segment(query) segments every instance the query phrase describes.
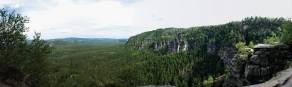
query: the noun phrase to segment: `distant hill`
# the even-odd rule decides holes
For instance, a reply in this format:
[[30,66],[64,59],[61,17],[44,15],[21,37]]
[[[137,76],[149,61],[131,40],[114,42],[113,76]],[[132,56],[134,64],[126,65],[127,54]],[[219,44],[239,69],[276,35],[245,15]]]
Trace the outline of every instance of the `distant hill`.
[[47,40],[49,43],[57,45],[68,44],[90,44],[88,45],[93,44],[123,44],[127,42],[127,39],[121,39],[105,38],[78,38],[72,37],[70,38],[65,38],[55,39],[51,39]]

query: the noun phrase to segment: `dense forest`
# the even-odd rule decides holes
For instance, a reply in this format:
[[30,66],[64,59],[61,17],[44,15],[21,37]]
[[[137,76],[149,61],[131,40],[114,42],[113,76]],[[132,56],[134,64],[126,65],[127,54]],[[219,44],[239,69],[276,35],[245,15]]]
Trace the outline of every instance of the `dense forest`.
[[220,25],[203,26],[187,28],[171,28],[159,29],[142,33],[127,39],[83,38],[67,38],[63,39],[41,40],[41,33],[36,33],[34,38],[30,41],[24,33],[29,29],[24,25],[28,22],[28,18],[11,10],[0,9],[0,86],[15,87],[106,87],[133,87],[149,85],[171,85],[179,87],[208,87],[212,86],[214,81],[223,76],[228,77],[230,68],[226,66],[227,60],[232,54],[241,53],[246,53],[241,48],[247,46],[251,47],[255,44],[262,43],[276,44],[285,43],[290,44],[292,40],[291,38],[292,22],[283,18],[250,17],[246,18],[241,21],[236,21]]
[[49,87],[126,87],[131,85],[122,81],[128,78],[122,76],[127,75],[127,72],[131,65],[137,61],[137,59],[135,59],[129,55],[130,51],[129,51],[122,46],[124,44],[115,44],[111,45],[105,44],[97,44],[93,45],[81,44],[63,43],[67,45],[54,45],[54,50],[49,56],[51,64],[49,68],[50,72],[48,76],[49,81],[47,85]]

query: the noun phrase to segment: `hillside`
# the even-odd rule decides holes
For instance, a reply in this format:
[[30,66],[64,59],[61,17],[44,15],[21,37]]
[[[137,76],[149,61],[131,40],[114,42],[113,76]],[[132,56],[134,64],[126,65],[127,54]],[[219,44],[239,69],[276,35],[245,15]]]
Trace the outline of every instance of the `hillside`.
[[[144,71],[149,73],[144,73],[140,74],[141,78],[146,79],[146,84],[157,84],[155,85],[165,84],[174,85],[180,87],[208,86],[212,86],[213,81],[225,77],[231,81],[235,81],[234,80],[229,79],[238,74],[232,73],[235,67],[242,67],[236,61],[240,59],[233,58],[239,53],[235,45],[242,41],[244,44],[252,46],[254,44],[265,43],[267,39],[271,37],[280,36],[282,30],[281,26],[286,20],[282,18],[273,18],[255,17],[246,18],[241,21],[236,21],[228,23],[221,25],[203,26],[199,27],[183,28],[171,28],[159,29],[139,34],[130,38],[126,44],[128,47],[145,52],[150,52],[148,55],[142,54],[145,58],[146,63],[140,65],[145,67]],[[255,84],[263,81],[247,83],[240,83],[236,82],[224,82],[225,87],[232,87],[236,85],[246,85]],[[158,80],[151,81],[156,78]],[[148,56],[153,55],[155,56]]]
[[213,48],[215,48],[214,51],[219,51],[222,46],[229,47],[234,46],[235,42],[243,41],[246,43],[252,42],[256,44],[257,43],[262,43],[267,37],[275,35],[279,35],[281,30],[280,26],[285,20],[282,18],[272,18],[254,17],[250,17],[252,18],[247,18],[241,21],[236,22],[232,22],[221,25],[216,25],[196,27],[186,28],[171,28],[159,29],[147,32],[131,37],[127,43],[129,46],[137,48],[151,48],[157,50],[163,50],[164,47],[167,47],[167,52],[176,52],[186,50],[191,50],[194,48],[205,46],[209,51]]

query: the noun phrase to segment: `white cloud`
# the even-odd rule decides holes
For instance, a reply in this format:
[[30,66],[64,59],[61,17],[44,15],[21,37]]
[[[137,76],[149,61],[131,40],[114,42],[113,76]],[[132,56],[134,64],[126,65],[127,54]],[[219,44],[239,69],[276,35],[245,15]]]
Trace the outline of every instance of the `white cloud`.
[[[43,36],[47,38],[58,38],[53,35],[50,34],[56,34],[60,35],[57,37],[65,37],[72,36],[70,37],[77,36],[75,37],[82,36],[86,36],[83,34],[87,34],[88,36],[103,37],[110,37],[110,32],[108,35],[104,34],[101,34],[99,29],[103,27],[106,27],[114,25],[115,26],[130,26],[133,24],[132,21],[132,13],[133,15],[131,8],[126,7],[121,4],[120,2],[116,1],[100,1],[96,3],[88,3],[82,4],[70,1],[71,0],[61,0],[54,6],[50,7],[50,9],[44,10],[30,11],[24,12],[24,14],[30,17],[30,23],[28,24],[32,31],[28,34],[33,34],[34,31],[38,32],[42,32]],[[111,32],[115,32],[114,30]],[[61,35],[64,34],[63,36]],[[70,34],[68,35],[65,34]],[[126,37],[121,37],[124,38]]]
[[240,20],[246,17],[255,16],[282,17],[292,17],[292,12],[289,12],[292,7],[291,0],[0,0],[0,7],[9,6],[15,8],[20,8],[22,13],[30,17],[30,22],[28,25],[31,31],[27,33],[31,37],[34,31],[42,33],[43,37],[47,39],[51,38],[74,37],[97,37],[120,38],[124,38],[146,31],[158,28],[171,27],[191,27],[193,26],[221,24],[226,22]]
[[292,17],[292,12],[288,12],[292,7],[290,4],[292,1],[290,0],[145,0],[133,5],[133,8],[135,8],[135,12],[137,13],[136,18],[139,22],[134,22],[140,25],[152,26],[169,27],[173,26],[176,27],[190,27],[196,25],[210,25],[226,23],[226,22],[233,21],[241,20],[246,17],[255,16],[279,17]]

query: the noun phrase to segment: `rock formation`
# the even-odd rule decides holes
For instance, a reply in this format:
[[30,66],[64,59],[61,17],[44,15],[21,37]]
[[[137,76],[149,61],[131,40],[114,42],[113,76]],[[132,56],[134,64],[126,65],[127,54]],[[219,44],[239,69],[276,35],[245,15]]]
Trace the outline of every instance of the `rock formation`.
[[258,45],[254,47],[254,52],[246,59],[242,58],[238,55],[235,55],[231,60],[229,64],[230,65],[227,65],[230,71],[223,85],[225,87],[239,87],[247,85],[251,85],[261,83],[267,81],[272,78],[274,74],[286,68],[287,68],[287,61],[292,58],[291,57],[292,54],[291,54],[289,46],[285,45],[275,45],[275,46],[263,44]]

